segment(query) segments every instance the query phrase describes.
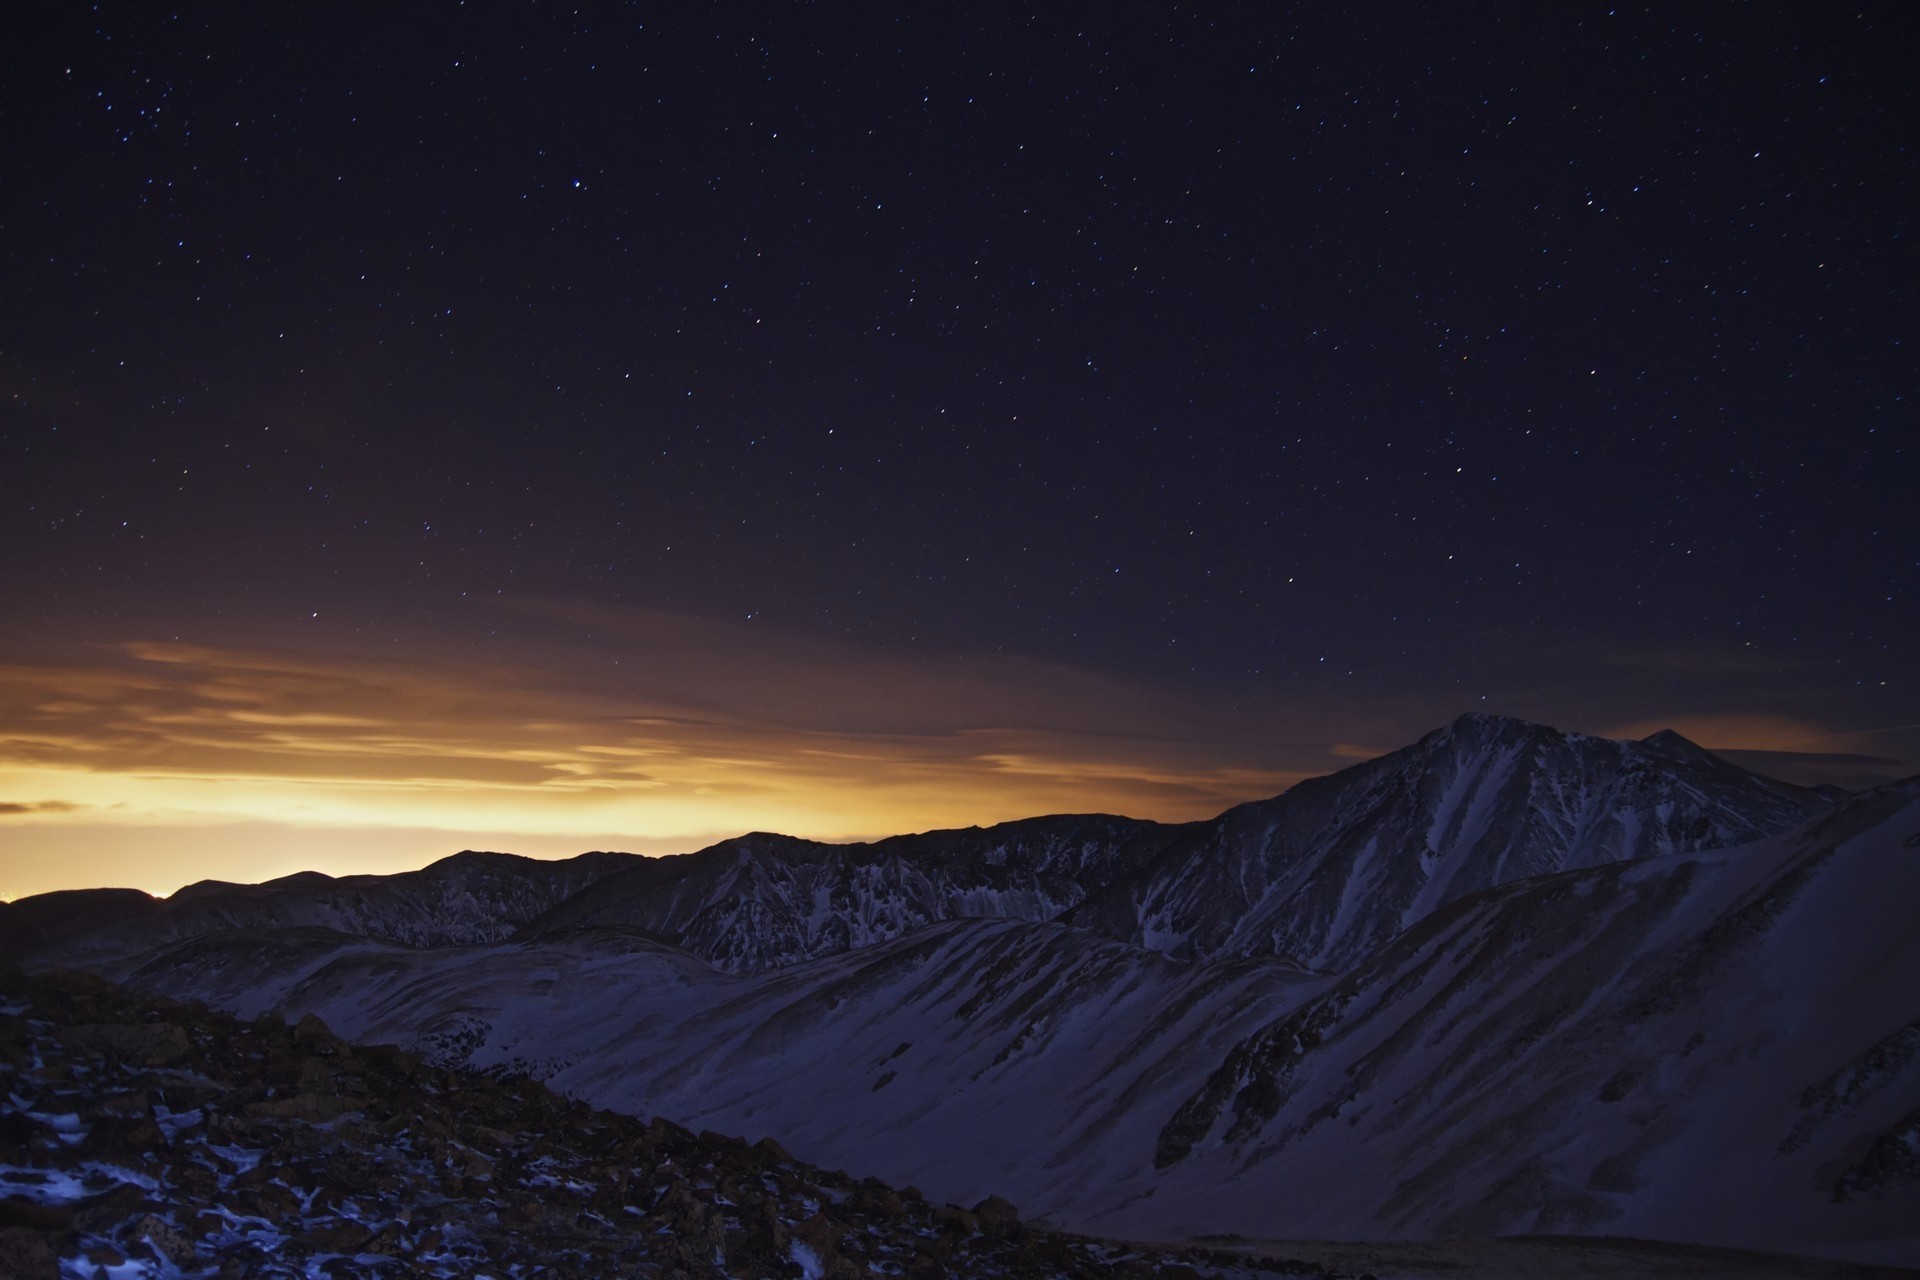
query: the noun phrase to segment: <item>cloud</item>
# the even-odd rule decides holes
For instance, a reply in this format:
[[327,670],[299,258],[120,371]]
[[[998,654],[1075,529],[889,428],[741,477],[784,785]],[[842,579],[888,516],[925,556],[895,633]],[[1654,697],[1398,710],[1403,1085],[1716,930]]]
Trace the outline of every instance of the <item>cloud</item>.
[[1778,764],[1804,764],[1846,766],[1860,766],[1893,769],[1901,767],[1904,762],[1896,758],[1859,753],[1745,750],[1722,748],[1718,753],[1726,756]]
[[[275,848],[418,850],[417,863],[470,842],[548,853],[596,847],[688,849],[750,828],[828,839],[859,838],[1066,811],[1108,811],[1169,820],[1202,818],[1408,741],[1472,706],[1626,738],[1673,726],[1708,747],[1738,751],[1901,754],[1900,727],[1843,741],[1814,715],[1710,708],[1768,706],[1693,678],[1650,676],[1627,697],[1588,682],[1598,666],[1498,649],[1485,659],[1514,680],[1490,701],[1449,692],[1275,681],[1231,688],[1153,685],[1003,652],[885,651],[810,633],[569,599],[524,599],[491,606],[465,626],[414,633],[384,629],[378,648],[346,627],[224,644],[152,636],[91,644],[70,633],[29,656],[0,654],[0,795],[16,796],[0,867],[13,891],[94,883],[145,847],[167,850],[137,882],[155,890],[200,878],[255,879]],[[1842,786],[1883,766],[1848,761]],[[307,864],[335,871],[345,852]],[[1801,766],[1774,759],[1775,774]]]
[[1722,748],[1716,753],[1742,767],[1786,781],[1807,786],[1827,784],[1855,791],[1869,789],[1914,773],[1913,768],[1903,760],[1863,753],[1747,750]]
[[1738,712],[1687,713],[1663,717],[1641,719],[1613,726],[1605,736],[1620,738],[1641,738],[1664,729],[1671,729],[1711,750],[1792,751],[1822,741],[1831,735],[1831,729],[1806,719],[1782,714]]
[[[1324,749],[1294,726],[1304,746],[1279,739],[1273,720],[1056,664],[998,654],[886,654],[796,633],[561,601],[521,606],[522,626],[492,645],[451,654],[413,647],[414,660],[329,649],[136,641],[94,648],[75,660],[0,663],[0,790],[46,797],[45,820],[64,812],[100,831],[277,824],[302,828],[514,832],[546,841],[624,833],[632,844],[679,840],[685,848],[751,828],[835,838],[1004,820],[1043,812],[1103,810],[1170,819],[1198,818],[1323,770]],[[230,867],[206,866],[189,877],[235,875]]]

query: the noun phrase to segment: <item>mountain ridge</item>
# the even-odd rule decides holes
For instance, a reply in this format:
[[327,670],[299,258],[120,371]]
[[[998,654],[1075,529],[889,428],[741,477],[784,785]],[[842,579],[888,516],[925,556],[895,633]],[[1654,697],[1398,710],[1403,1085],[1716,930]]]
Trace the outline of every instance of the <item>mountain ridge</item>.
[[1092,1233],[1176,1240],[1225,1235],[1314,1238],[1600,1232],[1790,1250],[1889,1240],[1920,1204],[1920,1165],[1900,1163],[1920,1124],[1920,1013],[1898,974],[1920,972],[1920,947],[1905,910],[1920,892],[1920,781],[1859,796],[1844,809],[1752,845],[1601,864],[1507,882],[1453,900],[1343,975],[1307,972],[1279,958],[1177,959],[1057,922],[951,919],[886,942],[756,973],[724,973],[682,948],[616,925],[497,944],[420,951],[322,931],[234,933],[178,942],[125,979],[249,1014],[317,1015],[355,1040],[396,1040],[442,1066],[525,1074],[594,1104],[722,1131],[770,1132],[801,1158],[967,1201],[993,1187],[1033,1218]]
[[[1667,729],[1635,744],[1557,731],[1509,718],[1469,712],[1405,748],[1193,823],[1167,824],[1103,814],[1060,814],[839,844],[755,831],[688,853],[656,858],[597,851],[558,861],[464,850],[413,872],[333,879],[303,872],[258,886],[201,881],[150,907],[125,904],[89,938],[78,903],[63,914],[61,937],[37,933],[39,949],[77,963],[105,962],[197,933],[229,928],[323,925],[411,946],[469,945],[593,924],[628,924],[671,939],[727,971],[754,972],[895,938],[941,920],[974,916],[1066,921],[1148,949],[1183,954],[1279,954],[1313,968],[1338,969],[1456,895],[1515,875],[1757,838],[1831,807],[1832,798],[1739,769]],[[1541,795],[1501,796],[1507,776],[1466,778],[1466,800],[1520,806],[1504,845],[1463,824],[1443,831],[1436,797],[1414,794],[1416,781],[1438,775],[1450,749],[1469,739],[1555,757],[1533,760],[1527,778],[1567,776],[1586,804],[1617,825],[1547,849],[1540,828]],[[1426,829],[1426,846],[1382,838],[1387,831]],[[1563,825],[1580,816],[1555,794]],[[1351,812],[1370,805],[1377,811],[1358,828]],[[1471,817],[1475,807],[1455,796],[1450,810]]]
[[[32,968],[71,966],[247,1015],[318,1016],[355,1038],[396,1040],[442,1066],[522,1074],[598,1104],[724,1131],[769,1132],[804,1159],[926,1187],[962,1203],[994,1188],[1042,1219],[1097,1233],[1164,1238],[1621,1232],[1753,1247],[1902,1250],[1902,1215],[1920,1209],[1920,1012],[1901,976],[1920,971],[1909,905],[1920,898],[1920,780],[1839,802],[1729,766],[1675,734],[1619,743],[1498,718],[1468,715],[1400,750],[1191,825],[1074,814],[841,846],[754,832],[674,859],[597,855],[575,865],[466,853],[404,880],[187,897],[180,929],[140,914],[32,953]],[[437,932],[371,934],[449,909]]]

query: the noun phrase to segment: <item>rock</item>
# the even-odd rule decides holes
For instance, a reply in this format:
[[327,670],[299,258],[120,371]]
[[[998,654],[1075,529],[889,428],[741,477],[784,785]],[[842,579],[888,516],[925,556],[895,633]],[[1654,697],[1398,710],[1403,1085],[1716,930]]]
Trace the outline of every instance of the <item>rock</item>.
[[315,1124],[324,1123],[361,1108],[359,1104],[335,1094],[302,1093],[289,1098],[260,1101],[247,1104],[244,1111],[248,1117],[258,1119],[293,1119]]
[[[712,1276],[718,1264],[741,1276],[796,1277],[803,1269],[831,1280],[867,1280],[875,1274],[1005,1280],[1060,1276],[1144,1280],[1168,1261],[1109,1263],[1086,1244],[1018,1227],[1014,1207],[992,1196],[977,1209],[931,1208],[917,1190],[806,1167],[772,1137],[755,1142],[583,1108],[530,1081],[421,1067],[409,1077],[396,1051],[348,1047],[317,1021],[238,1023],[197,1013],[162,1022],[139,995],[82,981],[77,1004],[61,980],[0,975],[0,991],[33,1011],[12,1020],[33,1071],[17,1072],[0,1096],[0,1135],[26,1134],[34,1162],[58,1169],[120,1165],[152,1178],[153,1190],[126,1184],[87,1199],[68,1220],[53,1211],[44,1234],[21,1225],[44,1210],[0,1203],[0,1280],[56,1280],[59,1233],[80,1231],[67,1267],[74,1280],[96,1268],[246,1280],[271,1268],[363,1280],[375,1273],[543,1274],[559,1280],[622,1275]],[[82,1115],[79,1132],[56,1132],[27,1113]],[[200,1122],[160,1125],[152,1108],[162,1102],[174,1117],[199,1109]],[[190,1071],[146,1064],[183,1050]],[[259,1224],[292,1234],[272,1245]],[[396,1260],[378,1267],[357,1260],[366,1253]]]
[[109,1024],[79,1024],[64,1029],[60,1038],[69,1048],[107,1053],[119,1058],[147,1066],[169,1066],[186,1059],[190,1046],[184,1028],[172,1025]]
[[303,1234],[302,1240],[320,1250],[333,1253],[348,1254],[356,1253],[373,1235],[372,1231],[358,1222],[344,1221],[311,1230]]
[[710,1130],[704,1130],[698,1136],[698,1142],[703,1145],[734,1151],[745,1149],[746,1145],[743,1139],[723,1134]]
[[149,1213],[134,1225],[131,1235],[135,1240],[145,1243],[154,1253],[177,1266],[185,1267],[193,1262],[196,1256],[194,1244],[188,1237],[163,1219]]
[[144,1114],[134,1118],[105,1117],[95,1122],[88,1134],[91,1143],[104,1151],[120,1155],[139,1155],[154,1152],[165,1144],[164,1135],[156,1122],[149,1116]]
[[789,1234],[776,1202],[763,1199],[750,1207],[742,1205],[739,1215],[742,1231],[727,1237],[726,1256],[729,1266],[741,1269],[760,1271],[787,1258]]
[[74,1211],[75,1224],[81,1231],[91,1234],[104,1234],[135,1215],[159,1206],[149,1200],[145,1190],[137,1186],[123,1183],[99,1195],[91,1197]]
[[55,1249],[39,1231],[25,1227],[0,1227],[0,1275],[16,1280],[60,1280],[60,1267]]
[[333,1078],[324,1061],[315,1056],[303,1056],[299,1061],[298,1071],[293,1083],[296,1091],[305,1093],[326,1094],[334,1092]]
[[977,1214],[951,1205],[934,1209],[933,1216],[936,1227],[964,1236],[976,1234],[980,1228],[980,1220]]
[[26,1148],[37,1138],[43,1137],[51,1132],[47,1125],[21,1112],[11,1112],[0,1118],[0,1145]]
[[794,1164],[798,1163],[795,1159],[780,1143],[770,1136],[760,1138],[754,1149],[769,1157],[777,1163]]
[[341,1046],[339,1041],[325,1022],[315,1014],[309,1013],[300,1019],[293,1029],[292,1037],[294,1045],[309,1053],[332,1055],[338,1052]]
[[693,1146],[696,1142],[695,1135],[689,1130],[663,1117],[655,1116],[649,1124],[647,1131],[650,1138],[657,1144],[668,1145],[682,1149]]
[[48,1233],[65,1233],[73,1228],[75,1220],[74,1210],[66,1206],[43,1205],[23,1200],[0,1199],[0,1228],[27,1228]]
[[990,1195],[973,1207],[972,1211],[984,1230],[1004,1232],[1019,1227],[1019,1215],[1015,1206],[998,1195]]

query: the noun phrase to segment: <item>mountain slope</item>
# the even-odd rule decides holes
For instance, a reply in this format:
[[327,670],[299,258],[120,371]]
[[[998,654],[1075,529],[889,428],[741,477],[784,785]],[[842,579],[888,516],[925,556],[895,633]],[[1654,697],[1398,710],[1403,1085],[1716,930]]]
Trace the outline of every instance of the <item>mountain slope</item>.
[[1323,1268],[1186,1251],[1178,1255],[1130,1250],[1026,1228],[1003,1200],[985,1200],[970,1211],[800,1164],[780,1148],[592,1110],[523,1081],[427,1068],[411,1053],[343,1043],[315,1021],[246,1023],[65,974],[24,981],[16,970],[0,977],[0,1274],[11,1280],[211,1276],[451,1279],[478,1276],[621,1277],[765,1276],[841,1280],[887,1275],[1153,1280],[1162,1276],[1329,1276]]
[[1138,1238],[1380,1238],[1590,1232],[1793,1249],[1898,1244],[1920,1213],[1920,1000],[1920,930],[1920,782],[1871,794],[1790,833],[1735,849],[1604,864],[1495,886],[1443,907],[1343,976],[1312,975],[1276,960],[1180,961],[1065,926],[979,920],[940,923],[898,940],[752,975],[730,975],[637,930],[601,926],[525,942],[421,952],[318,931],[212,935],[173,945],[127,976],[136,984],[249,1012],[316,1013],[353,1038],[411,1044],[444,1063],[523,1071],[593,1103],[778,1140],[807,1160],[922,1186],[939,1199],[971,1201],[993,1188],[1064,1227]]
[[1496,717],[1468,716],[1405,749],[1202,822],[1175,826],[1103,815],[1061,815],[856,844],[827,844],[760,832],[691,853],[654,859],[599,852],[558,863],[467,852],[404,875],[331,880],[312,872],[253,887],[203,882],[151,908],[117,902],[115,912],[146,917],[86,931],[71,904],[14,905],[62,923],[44,957],[87,965],[145,951],[165,941],[226,929],[317,927],[413,946],[464,945],[594,925],[634,926],[673,942],[730,972],[756,972],[887,941],[942,920],[983,917],[1038,921],[1062,918],[1139,946],[1189,957],[1279,955],[1328,972],[1343,969],[1441,905],[1479,889],[1531,875],[1651,855],[1730,845],[1771,833],[1830,808],[1832,798],[1746,773],[1668,732],[1640,742],[1611,742]]
[[11,902],[0,902],[0,958],[9,959],[51,947],[73,936],[107,926],[126,927],[127,923],[160,910],[162,903],[141,891],[133,889],[104,888],[54,891]]
[[[254,886],[202,881],[140,911],[136,918],[106,919],[66,930],[68,935],[41,952],[43,960],[94,967],[175,940],[228,930],[317,927],[421,948],[504,940],[540,914],[635,860],[635,855],[594,852],[559,861],[466,850],[418,870],[394,875],[333,878],[312,871]],[[13,905],[18,909],[41,901],[31,897]]]
[[[1801,1248],[1911,1237],[1920,1211],[1920,1009],[1920,781],[1880,789],[1797,831],[1739,850],[1618,863],[1510,884],[1462,900],[1429,918],[1319,994],[1238,1046],[1161,1132],[1154,1157],[1162,1172],[1152,1216],[1175,1231],[1266,1218],[1278,1234],[1340,1233],[1361,1222],[1383,1235],[1434,1236],[1496,1232],[1600,1232]],[[1094,1219],[1111,1228],[1134,1219],[1131,1212]]]
[[1084,1199],[1116,1203],[1148,1163],[1157,1129],[1239,1038],[1327,984],[1273,959],[1197,966],[1125,947],[1081,930],[1009,921],[969,920],[935,924],[906,938],[757,975],[725,975],[695,957],[634,931],[603,926],[516,944],[419,952],[316,931],[213,935],[176,944],[125,977],[134,985],[198,999],[243,1014],[317,1015],[351,1039],[398,1042],[451,1065],[510,1068],[602,1106],[779,1141],[804,1159],[914,1184],[940,1199],[969,1203],[994,1190],[1013,1198],[1027,1214],[1070,1215]]
[[1279,954],[1318,969],[1341,971],[1442,905],[1478,890],[1526,877],[1629,859],[1734,845],[1772,834],[1829,810],[1829,798],[1741,770],[1668,731],[1639,742],[1598,739],[1499,717],[1470,714],[1396,752],[1329,776],[1305,781],[1278,797],[1237,807],[1190,832],[1137,874],[1108,886],[1065,918],[1144,947],[1193,956]]
[[530,923],[526,936],[587,925],[628,925],[668,938],[730,972],[754,972],[888,941],[940,920],[985,917],[1032,921],[1051,920],[1104,886],[1144,865],[1186,828],[1105,815],[1059,815],[995,825],[894,837],[869,844],[827,844],[764,833],[746,835],[689,855],[648,860],[625,869]]

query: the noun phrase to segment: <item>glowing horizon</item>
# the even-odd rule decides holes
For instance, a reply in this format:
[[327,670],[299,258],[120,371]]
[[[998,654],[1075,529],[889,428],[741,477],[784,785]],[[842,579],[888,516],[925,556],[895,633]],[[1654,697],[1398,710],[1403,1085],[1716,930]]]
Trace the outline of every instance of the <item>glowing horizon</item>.
[[[689,851],[755,829],[835,842],[1065,812],[1109,812],[1164,821],[1198,820],[1402,745],[1463,709],[1401,698],[1332,702],[1293,691],[1277,701],[1233,705],[1009,654],[885,653],[830,640],[644,610],[541,600],[514,610],[595,633],[597,648],[505,641],[430,660],[378,656],[323,642],[235,645],[139,640],[62,647],[61,656],[0,662],[0,897],[118,884],[162,895],[204,878],[252,882],[311,868],[337,874],[402,871],[471,846],[554,858],[601,847],[653,854]],[[1799,715],[1721,711],[1648,717],[1562,716],[1535,700],[1497,709],[1624,738],[1671,726],[1709,747],[1790,757],[1835,746],[1833,731]],[[1806,758],[1874,762],[1875,757],[1814,754]]]

